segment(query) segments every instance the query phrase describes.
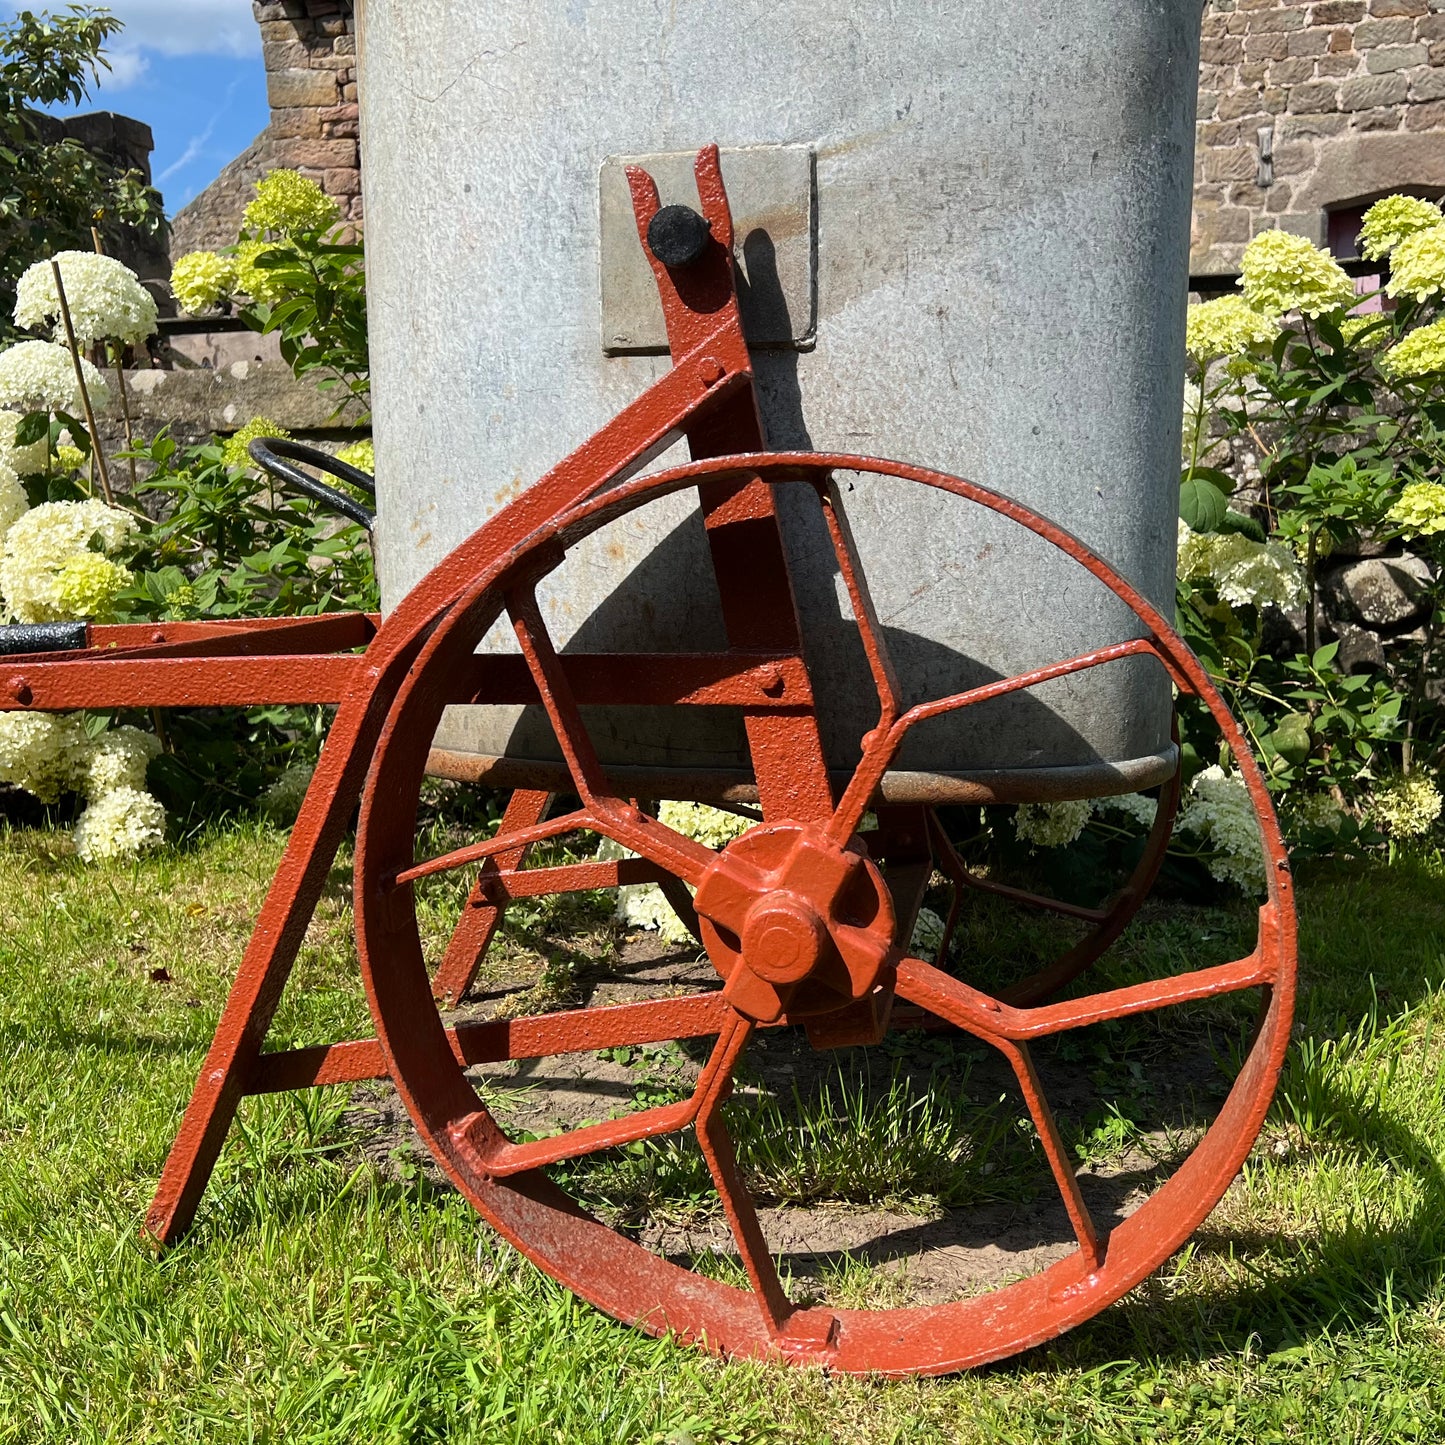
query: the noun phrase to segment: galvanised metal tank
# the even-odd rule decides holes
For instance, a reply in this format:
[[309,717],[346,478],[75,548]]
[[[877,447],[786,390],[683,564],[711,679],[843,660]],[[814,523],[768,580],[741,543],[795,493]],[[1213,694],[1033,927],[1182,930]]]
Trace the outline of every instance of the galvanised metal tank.
[[[1167,611],[1173,588],[1184,323],[1200,0],[1020,0],[821,5],[812,0],[567,0],[542,6],[444,0],[364,0],[360,13],[362,142],[384,604],[389,606],[455,545],[664,372],[660,317],[625,204],[619,159],[647,158],[667,201],[691,201],[690,153],[716,139],[738,222],[739,258],[770,443],[896,457],[966,476],[1032,506],[1082,538]],[[1137,634],[1132,616],[1065,557],[998,519],[922,487],[858,478],[845,493],[879,612],[911,693],[936,696]],[[929,796],[1034,797],[1121,791],[1156,781],[1171,768],[1169,685],[1157,665],[1136,657],[940,720],[913,733],[894,785]],[[591,539],[554,577],[544,605],[558,643],[573,651],[702,650],[725,646],[701,525],[689,499],[676,496]],[[831,763],[846,768],[877,714],[835,566],[814,519],[789,499],[783,519]],[[596,720],[605,759],[686,774],[697,797],[746,774],[741,726],[713,710],[621,710]],[[522,708],[476,708],[449,713],[437,743],[500,782],[519,774],[478,760],[556,757],[548,730]]]

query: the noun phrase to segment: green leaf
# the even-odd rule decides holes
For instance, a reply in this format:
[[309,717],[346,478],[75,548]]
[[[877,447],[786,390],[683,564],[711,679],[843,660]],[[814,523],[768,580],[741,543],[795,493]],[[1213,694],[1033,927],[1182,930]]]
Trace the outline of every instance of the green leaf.
[[1317,671],[1322,671],[1332,665],[1339,649],[1339,642],[1333,642],[1320,647],[1315,652],[1310,660],[1311,666]]
[[1294,767],[1302,764],[1309,755],[1312,742],[1308,717],[1301,713],[1292,713],[1285,716],[1275,727],[1269,735],[1270,744],[1278,754]]
[[1218,532],[1242,534],[1259,543],[1265,543],[1267,539],[1264,529],[1254,517],[1228,508],[1217,527]]
[[1218,529],[1228,509],[1225,493],[1211,482],[1195,476],[1181,485],[1180,492],[1179,514],[1188,526],[1196,532],[1208,533]]

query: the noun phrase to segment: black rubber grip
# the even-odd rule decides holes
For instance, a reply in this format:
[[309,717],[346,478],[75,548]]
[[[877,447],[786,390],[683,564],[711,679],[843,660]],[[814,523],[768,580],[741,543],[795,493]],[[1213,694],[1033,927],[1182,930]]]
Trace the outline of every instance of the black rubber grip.
[[371,531],[374,525],[375,513],[348,495],[319,481],[292,463],[299,462],[335,476],[374,497],[375,493],[374,478],[363,471],[323,451],[294,441],[277,438],[258,438],[249,444],[249,454],[257,464],[284,484],[308,495]]
[[84,649],[90,645],[90,623],[83,621],[74,621],[10,625],[0,626],[0,657]]

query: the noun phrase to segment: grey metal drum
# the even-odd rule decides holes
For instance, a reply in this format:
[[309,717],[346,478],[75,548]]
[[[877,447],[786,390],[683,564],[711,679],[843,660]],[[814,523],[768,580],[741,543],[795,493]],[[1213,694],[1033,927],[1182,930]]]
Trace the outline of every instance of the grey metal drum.
[[[573,0],[543,7],[427,0],[367,0],[361,9],[361,93],[383,600],[389,606],[460,541],[665,371],[660,319],[621,194],[620,159],[647,158],[667,201],[695,202],[686,156],[716,139],[737,222],[737,252],[770,444],[900,458],[971,478],[1059,521],[1167,610],[1173,587],[1184,319],[1200,0],[1054,0],[830,6],[789,0]],[[840,478],[876,603],[909,693],[935,697],[1138,634],[1133,616],[1065,557],[1004,522],[930,489],[862,475]],[[1155,783],[1171,766],[1169,683],[1154,663],[1134,658],[987,704],[917,731],[892,788],[927,796],[1078,797]],[[592,537],[554,575],[543,605],[558,644],[572,651],[703,650],[725,646],[703,530],[691,500],[676,496]],[[783,498],[786,539],[832,767],[847,768],[877,714],[843,590],[818,520],[799,497]],[[740,724],[712,710],[617,710],[594,720],[605,762],[654,769],[672,794],[704,796],[747,775]],[[513,761],[477,773],[521,782],[532,764],[558,756],[546,727],[524,709],[453,709],[437,742],[456,755]]]

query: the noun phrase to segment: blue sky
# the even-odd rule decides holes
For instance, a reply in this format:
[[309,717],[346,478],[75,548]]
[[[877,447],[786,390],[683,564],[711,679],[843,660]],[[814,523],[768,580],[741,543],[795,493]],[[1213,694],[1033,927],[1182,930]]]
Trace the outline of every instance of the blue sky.
[[[251,142],[269,121],[259,33],[249,0],[110,0],[108,7],[126,26],[112,41],[109,56],[113,69],[80,110],[113,110],[147,122],[154,132],[153,174],[171,215],[206,187],[221,169]],[[12,14],[20,8],[60,10],[63,0],[28,0],[28,4],[0,3],[0,10]]]

